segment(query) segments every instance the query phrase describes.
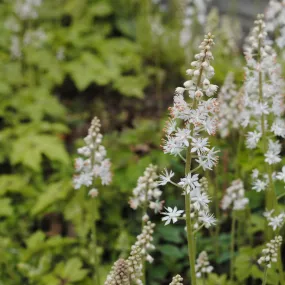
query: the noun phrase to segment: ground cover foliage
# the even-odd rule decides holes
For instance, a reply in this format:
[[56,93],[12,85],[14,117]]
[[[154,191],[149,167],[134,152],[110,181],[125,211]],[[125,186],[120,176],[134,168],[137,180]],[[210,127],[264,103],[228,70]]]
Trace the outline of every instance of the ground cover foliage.
[[[274,78],[271,73],[263,75],[266,105],[261,113],[250,113],[253,107],[248,103],[244,109],[244,95],[254,101],[260,87],[255,80],[261,70],[254,64],[266,56],[242,33],[235,10],[228,15],[220,15],[210,1],[168,1],[102,0],[20,0],[0,2],[0,56],[1,60],[0,79],[0,284],[16,285],[21,284],[53,285],[76,284],[111,284],[131,284],[127,272],[124,283],[111,283],[115,275],[126,270],[133,245],[142,246],[141,229],[149,225],[148,220],[155,223],[150,244],[155,246],[149,257],[143,254],[140,280],[145,284],[263,284],[284,284],[284,241],[280,247],[277,239],[277,263],[273,260],[271,268],[265,269],[262,250],[276,235],[284,236],[284,188],[281,168],[284,163],[283,150],[276,154],[276,140],[283,149],[283,112],[276,107],[282,106],[283,83],[278,80],[284,75],[280,69]],[[197,281],[190,272],[188,244],[189,237],[182,214],[177,223],[165,226],[160,212],[165,212],[164,206],[184,210],[184,196],[175,184],[154,185],[162,191],[151,196],[150,204],[137,207],[131,201],[139,179],[151,164],[157,166],[155,180],[159,181],[163,169],[173,170],[176,178],[185,176],[184,153],[180,153],[183,158],[163,153],[166,121],[173,98],[177,86],[181,86],[191,93],[191,85],[182,83],[193,75],[189,69],[199,68],[195,64],[191,66],[204,35],[210,32],[215,36],[209,59],[215,71],[211,84],[220,88],[213,94],[220,106],[216,115],[219,122],[215,136],[210,135],[208,142],[219,151],[217,166],[197,170],[198,175],[207,179],[207,194],[211,199],[208,208],[218,221],[213,227],[200,229],[195,234],[195,256]],[[100,119],[104,146],[111,163],[112,183],[102,186],[98,179],[91,185],[100,192],[89,192],[89,185],[75,191],[72,179],[77,149],[82,147],[94,115]],[[264,18],[269,44],[275,51],[266,50],[270,58],[263,67],[265,73],[273,61],[284,66],[284,27],[282,19],[285,8],[281,1],[271,1]],[[226,200],[236,188],[241,190],[234,198],[239,204]],[[196,83],[204,93],[210,83],[204,81]],[[263,128],[268,126],[268,135],[261,131],[259,120],[263,116]],[[259,175],[252,176],[252,169],[259,169]],[[271,200],[273,190],[279,205]],[[265,210],[276,210],[270,214],[264,217]],[[96,223],[96,244],[93,236]],[[193,170],[198,165],[193,159]],[[251,122],[247,127],[245,117]]]

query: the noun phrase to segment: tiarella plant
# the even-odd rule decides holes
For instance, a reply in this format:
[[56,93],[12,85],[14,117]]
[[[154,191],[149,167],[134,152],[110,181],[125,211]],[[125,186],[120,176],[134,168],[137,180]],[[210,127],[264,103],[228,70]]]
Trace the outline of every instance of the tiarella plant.
[[[133,194],[129,202],[130,206],[135,210],[140,207],[142,210],[142,232],[147,231],[152,231],[151,225],[155,225],[149,222],[149,218],[148,209],[152,209],[155,213],[159,213],[162,210],[164,201],[160,201],[160,199],[162,192],[158,187],[159,183],[158,182],[157,166],[150,164],[145,170],[143,176],[139,177],[137,185],[133,190]],[[143,283],[145,283],[145,274],[146,276],[145,267],[145,261],[152,263],[153,259],[147,252],[145,248],[145,255],[141,258],[143,258],[142,268],[143,272]]]
[[257,191],[265,190],[266,195],[266,210],[277,209],[277,199],[275,190],[273,173],[276,166],[281,160],[280,156],[281,146],[276,137],[285,137],[285,123],[282,117],[284,113],[284,105],[282,95],[282,89],[284,85],[281,75],[281,68],[276,62],[276,54],[268,42],[266,36],[267,36],[266,27],[263,19],[263,15],[259,15],[255,22],[255,26],[249,39],[249,45],[245,51],[247,66],[245,70],[246,74],[243,117],[242,125],[249,130],[247,134],[246,145],[248,149],[258,149],[263,153],[264,157],[265,166],[261,175],[264,178],[259,178],[260,174],[256,169],[253,173],[253,188]]
[[[266,244],[266,249],[265,247],[262,251],[262,256],[258,259],[258,263],[261,265],[265,266],[264,273],[264,275],[262,285],[265,285],[267,280],[267,273],[269,268],[271,268],[272,264],[272,263],[276,263],[278,260],[278,254],[280,247],[282,243],[282,237],[280,236],[276,236],[276,237]],[[279,274],[283,274],[282,270]],[[282,283],[281,281],[281,284],[284,284],[284,282]]]
[[78,154],[82,155],[75,160],[75,169],[76,173],[73,179],[74,188],[77,190],[84,186],[89,189],[88,195],[93,199],[93,203],[91,205],[91,212],[93,215],[91,221],[93,225],[92,227],[93,248],[94,250],[93,255],[95,268],[96,284],[100,285],[100,264],[97,246],[97,226],[96,228],[97,218],[96,213],[98,209],[97,198],[99,192],[97,188],[95,188],[95,180],[99,178],[102,185],[107,185],[111,183],[112,177],[110,169],[111,165],[110,160],[106,156],[106,150],[102,143],[103,136],[100,132],[101,125],[98,118],[95,116],[88,131],[88,135],[84,138],[85,146],[78,148]]
[[145,279],[143,273],[144,260],[146,259],[152,262],[152,258],[148,252],[154,249],[152,242],[153,238],[152,235],[155,224],[148,222],[143,228],[141,234],[137,236],[137,240],[131,248],[130,256],[126,259],[121,259],[117,260],[108,275],[104,284],[107,285],[125,285],[134,284],[141,285],[145,284]]
[[[195,55],[195,60],[191,64],[192,68],[186,71],[187,75],[192,78],[185,82],[183,87],[176,88],[174,99],[174,105],[170,109],[171,116],[165,128],[166,138],[163,144],[163,153],[179,156],[185,164],[185,176],[177,183],[172,180],[174,173],[165,171],[161,176],[161,184],[170,183],[178,187],[185,198],[185,210],[177,210],[177,207],[172,208],[166,207],[167,212],[164,212],[166,224],[171,222],[175,223],[178,219],[186,220],[186,224],[188,247],[188,252],[191,276],[191,281],[193,285],[197,284],[196,278],[195,265],[196,248],[195,235],[204,225],[207,228],[215,224],[216,220],[213,215],[209,211],[209,205],[210,200],[208,194],[202,191],[199,179],[199,170],[212,170],[218,160],[217,151],[214,147],[210,149],[208,136],[215,134],[217,126],[216,113],[218,109],[218,104],[217,99],[211,98],[216,92],[218,87],[210,83],[210,79],[214,74],[214,68],[210,65],[213,58],[211,50],[214,44],[213,37],[210,33],[205,36],[203,42],[199,45],[200,52]],[[185,212],[184,216],[181,215]]]

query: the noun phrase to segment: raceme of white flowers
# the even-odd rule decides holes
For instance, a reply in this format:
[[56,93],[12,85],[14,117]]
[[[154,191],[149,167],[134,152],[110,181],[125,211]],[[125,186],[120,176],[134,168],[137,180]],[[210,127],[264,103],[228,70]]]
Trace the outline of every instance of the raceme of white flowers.
[[129,270],[127,261],[123,259],[119,259],[119,260],[115,262],[105,282],[105,285],[130,285]]
[[199,278],[203,277],[207,274],[212,272],[214,268],[210,265],[206,251],[202,251],[199,255],[197,259],[195,267],[196,275]]
[[268,225],[271,226],[274,231],[279,230],[281,229],[284,224],[285,220],[285,212],[281,212],[281,213],[277,215],[273,215],[274,211],[275,210],[265,211],[264,215],[268,222]]
[[[88,131],[88,135],[84,139],[85,145],[77,150],[81,157],[75,159],[75,169],[76,173],[73,179],[74,188],[79,189],[83,186],[89,187],[92,186],[93,182],[96,178],[100,178],[102,185],[107,185],[111,183],[112,177],[110,169],[111,165],[110,160],[106,156],[106,150],[102,143],[103,136],[100,132],[101,125],[99,119],[95,116],[91,123],[91,125]],[[89,193],[91,196],[95,196],[98,194],[96,189],[92,188]]]
[[246,206],[249,202],[248,198],[245,197],[245,191],[243,182],[239,179],[232,181],[231,185],[227,188],[224,196],[221,202],[221,209],[226,210],[232,207],[233,210],[244,210]]
[[275,38],[276,43],[280,49],[284,48],[285,46],[285,8],[285,1],[283,0],[270,0],[265,12],[266,26],[266,30],[270,33],[271,33],[278,36]]
[[282,117],[284,113],[284,108],[282,90],[284,83],[281,77],[281,69],[280,65],[276,63],[276,53],[269,44],[266,37],[267,37],[266,27],[262,15],[259,15],[251,35],[248,40],[250,45],[245,50],[245,54],[247,65],[245,69],[246,75],[244,101],[244,109],[241,115],[243,118],[242,123],[243,127],[248,127],[250,130],[247,135],[247,139],[246,144],[248,149],[253,149],[257,148],[263,136],[267,136],[266,143],[266,149],[263,149],[265,157],[265,162],[271,165],[280,162],[280,157],[281,147],[278,142],[269,138],[271,135],[285,137],[285,122]]
[[148,207],[156,213],[161,212],[163,205],[163,201],[160,201],[160,199],[162,192],[158,187],[159,185],[158,181],[157,166],[150,164],[145,170],[142,176],[138,178],[137,186],[133,190],[133,194],[129,202],[131,207],[136,210],[139,207]]
[[[179,156],[184,160],[185,152],[189,148],[193,157],[198,165],[195,169],[190,171],[186,177],[181,178],[178,184],[171,180],[174,175],[173,171],[166,171],[160,175],[160,185],[171,183],[181,188],[183,194],[190,193],[192,206],[199,214],[200,219],[204,224],[207,227],[215,223],[215,219],[208,211],[208,204],[210,200],[207,194],[201,190],[201,184],[199,181],[199,175],[193,172],[201,168],[204,170],[211,170],[216,164],[218,160],[217,151],[209,146],[208,136],[216,133],[217,123],[218,101],[214,98],[208,98],[214,95],[218,87],[210,83],[210,79],[214,74],[214,70],[211,64],[213,57],[211,51],[212,46],[214,45],[213,37],[209,32],[199,47],[200,52],[194,56],[196,60],[191,63],[192,68],[186,71],[191,78],[184,83],[184,87],[180,87],[176,88],[174,99],[174,105],[170,109],[171,117],[167,123],[165,130],[166,136],[163,145],[164,153]],[[167,207],[163,214],[167,216],[162,219],[168,224],[171,222],[175,223],[184,211]]]
[[123,285],[134,284],[130,282],[133,282],[138,285],[143,285],[141,278],[142,277],[143,259],[144,259],[151,263],[154,259],[148,253],[156,247],[152,244],[153,236],[152,238],[153,230],[155,224],[149,221],[143,228],[141,234],[137,236],[137,239],[134,245],[132,246],[130,254],[126,261],[121,259],[116,262],[109,273],[105,282],[105,285],[112,285],[114,284],[119,285],[121,284]]
[[183,278],[179,275],[175,275],[177,276],[173,277],[172,282],[168,285],[183,285]]
[[234,82],[234,77],[233,73],[229,73],[226,78],[223,85],[220,90],[218,95],[219,105],[220,110],[218,114],[219,120],[218,129],[221,136],[223,138],[229,135],[231,129],[239,129],[241,120],[240,113],[241,115],[242,102],[241,97]]
[[266,248],[262,250],[262,254],[264,254],[259,258],[258,263],[262,265],[264,265],[269,268],[271,267],[272,263],[276,263],[278,259],[278,250],[282,243],[282,237],[280,236],[276,236],[276,237],[266,244]]
[[145,257],[148,262],[151,263],[153,262],[153,259],[149,252],[150,251],[155,249],[155,247],[152,243],[153,239],[152,234],[153,236],[153,230],[155,226],[155,224],[148,221],[146,225],[145,224],[143,228],[141,234],[137,236],[137,240],[135,244],[135,246],[138,246],[141,250],[141,255]]

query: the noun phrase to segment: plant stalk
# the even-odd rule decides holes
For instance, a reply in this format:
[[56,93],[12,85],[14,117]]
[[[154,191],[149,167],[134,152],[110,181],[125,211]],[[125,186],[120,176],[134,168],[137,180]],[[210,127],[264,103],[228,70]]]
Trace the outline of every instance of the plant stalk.
[[233,281],[234,273],[234,269],[235,251],[235,240],[236,222],[236,218],[234,210],[232,213],[231,231],[231,246],[230,253],[231,251],[230,268],[230,280]]
[[264,272],[263,280],[262,285],[266,285],[267,283],[266,284],[267,278],[267,269],[268,271],[267,267]]
[[93,248],[93,252],[95,269],[95,285],[100,285],[100,275],[99,260],[97,248],[97,231],[96,216],[97,202],[97,198],[95,197],[92,202],[93,223],[92,230]]

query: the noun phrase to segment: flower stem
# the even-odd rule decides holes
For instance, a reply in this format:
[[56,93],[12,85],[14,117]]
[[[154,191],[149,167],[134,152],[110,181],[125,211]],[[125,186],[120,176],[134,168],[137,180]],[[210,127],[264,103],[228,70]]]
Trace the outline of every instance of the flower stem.
[[283,269],[282,258],[281,247],[279,247],[278,262],[278,266],[280,283],[281,285],[285,285],[284,274]]
[[[191,281],[191,285],[197,285],[195,268],[196,246],[194,233],[190,212],[190,206],[191,200],[190,193],[186,193],[185,196],[185,206],[186,222],[187,236],[188,250],[188,254],[190,266]],[[185,172],[185,178],[191,171],[191,164],[192,158],[191,147],[191,143],[189,140],[189,146],[187,149],[186,155]],[[197,80],[196,89],[197,90],[201,83],[202,76],[203,70],[203,66],[201,66],[198,78]],[[194,98],[192,107],[194,110],[197,106],[197,102],[196,98]],[[190,129],[191,133],[192,134],[194,130],[194,126],[192,125]],[[206,55],[205,55],[202,61],[203,62],[205,61]]]
[[[197,285],[196,281],[195,264],[195,252],[196,252],[194,236],[191,218],[190,213],[190,201],[191,203],[190,193],[186,193],[185,198],[185,204],[186,218],[187,234],[188,250],[188,254],[190,265],[191,281],[191,285]],[[190,149],[187,153],[185,171],[185,172],[186,177],[190,170],[191,160],[191,154]]]
[[231,247],[230,252],[231,252],[230,269],[230,280],[233,281],[234,273],[234,269],[235,251],[234,253],[235,247],[235,237],[236,219],[235,213],[233,210],[232,215],[231,232]]
[[267,277],[267,267],[264,272],[264,275],[262,285],[266,285]]
[[95,285],[100,285],[100,275],[99,260],[97,248],[97,232],[96,217],[97,201],[96,197],[94,197],[92,203],[92,209],[91,209],[93,216],[92,236],[93,242],[93,252],[95,268]]

